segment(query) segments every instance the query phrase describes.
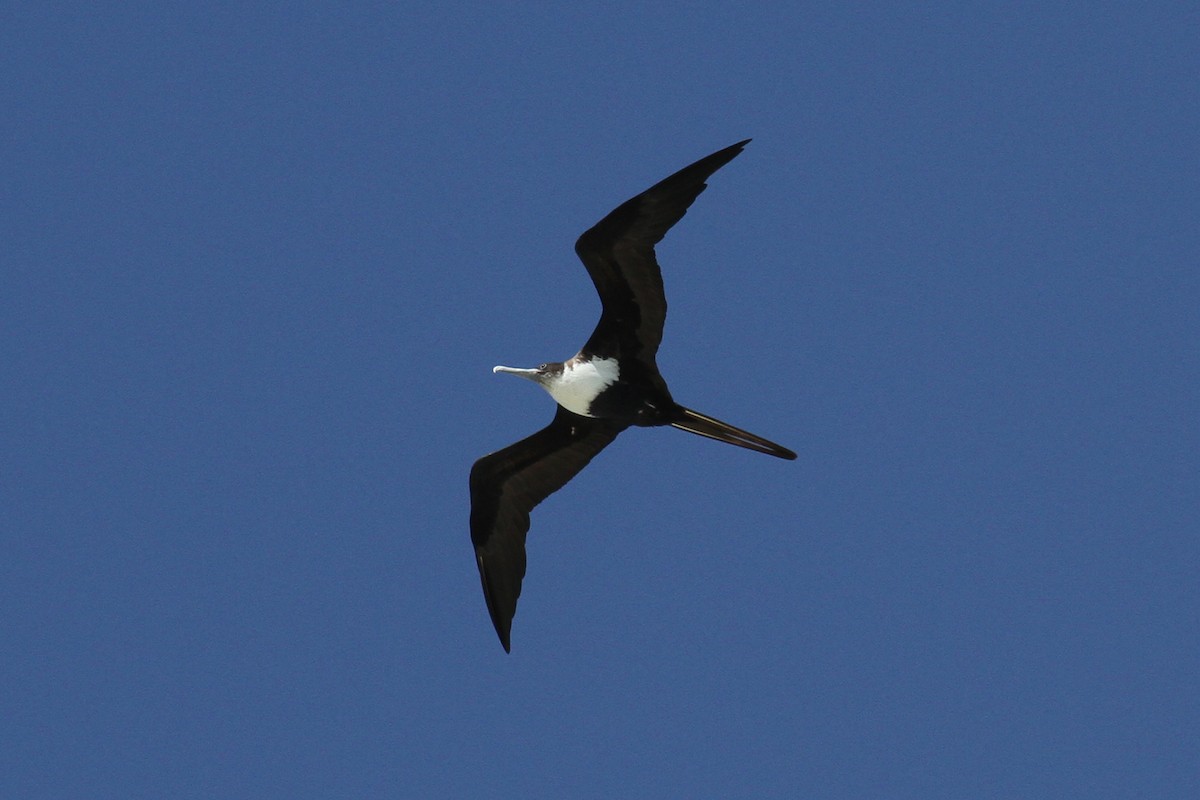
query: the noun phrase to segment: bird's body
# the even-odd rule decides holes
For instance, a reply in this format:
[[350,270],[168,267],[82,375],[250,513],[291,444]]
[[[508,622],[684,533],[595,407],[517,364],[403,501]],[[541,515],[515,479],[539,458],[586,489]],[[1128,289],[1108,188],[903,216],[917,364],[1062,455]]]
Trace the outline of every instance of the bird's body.
[[621,205],[581,236],[575,248],[593,280],[604,306],[600,321],[580,352],[569,360],[526,369],[498,366],[493,371],[519,375],[543,386],[559,405],[555,418],[546,429],[477,461],[471,470],[471,533],[488,610],[506,652],[510,647],[510,628],[525,571],[525,541],[531,509],[567,482],[622,431],[631,426],[670,426],[789,460],[797,457],[791,450],[675,403],[655,362],[666,313],[666,302],[654,246],[704,189],[706,178],[741,152],[748,139],[698,161]]

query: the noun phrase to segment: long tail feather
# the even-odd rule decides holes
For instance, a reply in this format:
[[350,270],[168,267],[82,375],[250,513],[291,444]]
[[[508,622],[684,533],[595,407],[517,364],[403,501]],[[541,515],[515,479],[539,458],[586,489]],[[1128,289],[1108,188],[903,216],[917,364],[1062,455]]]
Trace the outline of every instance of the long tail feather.
[[789,460],[797,459],[796,453],[789,449],[726,423],[683,407],[679,407],[681,418],[671,423],[673,427],[716,440]]

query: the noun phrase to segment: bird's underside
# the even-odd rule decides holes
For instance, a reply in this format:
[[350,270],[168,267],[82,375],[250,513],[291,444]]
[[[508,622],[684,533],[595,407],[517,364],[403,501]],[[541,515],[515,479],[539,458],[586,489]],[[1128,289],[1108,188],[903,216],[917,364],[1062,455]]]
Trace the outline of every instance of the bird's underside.
[[741,152],[748,139],[699,160],[617,207],[578,239],[576,249],[600,295],[603,308],[600,320],[579,354],[572,359],[527,370],[499,366],[495,370],[518,374],[542,385],[559,403],[554,419],[547,427],[501,450],[477,460],[470,473],[471,533],[488,610],[505,651],[510,649],[510,630],[526,567],[525,541],[533,508],[565,485],[626,427],[666,425],[781,458],[795,459],[794,451],[675,403],[654,362],[666,316],[666,301],[654,247],[704,189],[706,178]]

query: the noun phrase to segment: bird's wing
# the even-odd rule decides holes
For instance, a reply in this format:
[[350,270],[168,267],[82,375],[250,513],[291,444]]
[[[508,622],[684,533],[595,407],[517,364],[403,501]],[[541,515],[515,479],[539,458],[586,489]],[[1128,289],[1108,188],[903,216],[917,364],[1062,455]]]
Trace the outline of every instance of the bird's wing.
[[686,167],[617,207],[576,241],[576,251],[589,273],[601,298],[603,309],[600,321],[583,349],[584,353],[619,358],[636,358],[652,367],[661,340],[667,307],[660,270],[653,248],[679,220],[706,186],[705,181],[718,169],[738,155],[750,140],[748,139],[709,155]]
[[479,459],[472,468],[470,476],[471,508],[471,534],[487,606],[496,630],[506,651],[510,650],[510,629],[526,568],[525,541],[532,509],[576,475],[627,426],[622,423],[579,416],[559,406],[554,420],[546,428],[508,447]]

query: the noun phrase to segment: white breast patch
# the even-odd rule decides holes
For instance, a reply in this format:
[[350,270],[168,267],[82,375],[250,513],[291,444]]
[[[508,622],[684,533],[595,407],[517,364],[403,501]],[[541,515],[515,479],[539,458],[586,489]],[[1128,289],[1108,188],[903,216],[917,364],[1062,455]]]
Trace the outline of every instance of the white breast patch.
[[590,405],[599,393],[616,382],[619,376],[619,363],[614,359],[595,358],[588,362],[579,363],[572,360],[565,363],[562,373],[554,383],[546,386],[547,390],[558,403],[568,410],[584,416],[592,416],[587,413]]

